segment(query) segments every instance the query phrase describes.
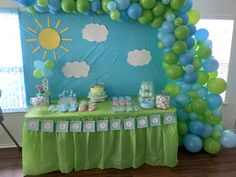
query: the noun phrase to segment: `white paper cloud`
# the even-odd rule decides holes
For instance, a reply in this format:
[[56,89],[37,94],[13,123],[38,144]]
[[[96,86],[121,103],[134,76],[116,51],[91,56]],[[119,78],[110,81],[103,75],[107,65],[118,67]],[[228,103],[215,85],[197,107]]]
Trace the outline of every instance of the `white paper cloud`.
[[78,78],[83,77],[87,77],[90,69],[90,67],[86,62],[82,61],[83,62],[67,62],[62,69],[62,71],[64,74],[64,76],[69,78],[73,77]]
[[143,49],[141,50],[137,50],[129,51],[128,53],[128,57],[127,62],[131,65],[136,67],[138,66],[142,66],[150,63],[150,62],[152,58],[150,51],[146,50],[147,49]]
[[88,24],[83,28],[82,33],[83,39],[87,40],[91,42],[102,42],[107,40],[107,37],[109,33],[108,28],[107,30],[106,26],[97,24]]

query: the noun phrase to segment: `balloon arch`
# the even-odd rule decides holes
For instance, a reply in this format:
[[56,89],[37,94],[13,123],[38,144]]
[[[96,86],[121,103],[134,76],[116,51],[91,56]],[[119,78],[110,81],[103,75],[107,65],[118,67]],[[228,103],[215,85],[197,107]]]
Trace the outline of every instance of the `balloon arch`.
[[222,114],[221,110],[222,104],[222,99],[220,95],[226,90],[226,82],[221,78],[217,77],[218,62],[212,55],[212,43],[208,38],[209,32],[205,29],[196,29],[196,24],[200,19],[200,15],[198,11],[192,8],[192,0],[15,0],[15,2],[27,8],[28,12],[35,14],[35,13],[48,12],[56,14],[62,11],[66,13],[99,14],[103,14],[108,13],[112,20],[121,21],[137,21],[142,24],[148,24],[157,29],[158,42],[157,46],[164,50],[163,67],[167,75],[172,81],[165,86],[164,91],[171,96],[171,105],[177,108],[179,139],[179,144],[184,146],[189,152],[198,152],[202,149],[211,154],[217,154],[221,149],[221,145],[228,148],[236,147],[236,135],[233,131],[225,130],[222,124]]

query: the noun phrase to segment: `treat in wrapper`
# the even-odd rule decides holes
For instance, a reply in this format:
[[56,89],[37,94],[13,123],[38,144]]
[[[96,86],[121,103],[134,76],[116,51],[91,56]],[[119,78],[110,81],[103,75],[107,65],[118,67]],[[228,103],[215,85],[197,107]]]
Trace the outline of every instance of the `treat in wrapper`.
[[169,101],[170,97],[169,96],[164,94],[159,94],[161,95],[157,95],[156,98],[156,107],[162,109],[168,109],[169,107]]

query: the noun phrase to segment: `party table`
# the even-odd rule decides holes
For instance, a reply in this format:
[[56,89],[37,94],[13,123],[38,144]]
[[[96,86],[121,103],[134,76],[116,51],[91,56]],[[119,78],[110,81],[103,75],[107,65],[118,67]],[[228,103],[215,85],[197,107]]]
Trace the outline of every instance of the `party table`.
[[63,173],[68,173],[72,171],[76,171],[95,168],[105,169],[106,168],[112,168],[123,169],[131,167],[136,168],[145,163],[154,166],[164,166],[173,167],[177,165],[178,137],[177,124],[175,112],[176,108],[170,108],[167,110],[156,109],[146,110],[141,109],[137,112],[112,112],[110,108],[112,103],[108,101],[96,104],[97,110],[93,112],[76,112],[68,113],[48,112],[48,106],[40,106],[29,108],[27,113],[25,114],[23,130],[23,171],[25,175],[36,175],[60,170]]

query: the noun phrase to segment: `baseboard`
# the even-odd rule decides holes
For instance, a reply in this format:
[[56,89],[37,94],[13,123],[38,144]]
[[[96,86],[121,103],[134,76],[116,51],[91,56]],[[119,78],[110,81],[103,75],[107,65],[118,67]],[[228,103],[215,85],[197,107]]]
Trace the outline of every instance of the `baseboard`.
[[[3,148],[7,148],[18,147],[13,143],[8,143],[6,144],[0,144],[0,149]],[[19,143],[20,146],[22,146],[22,143]]]

